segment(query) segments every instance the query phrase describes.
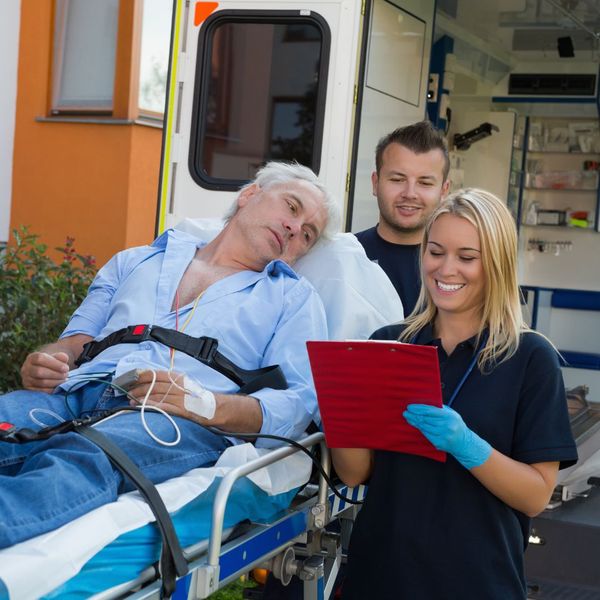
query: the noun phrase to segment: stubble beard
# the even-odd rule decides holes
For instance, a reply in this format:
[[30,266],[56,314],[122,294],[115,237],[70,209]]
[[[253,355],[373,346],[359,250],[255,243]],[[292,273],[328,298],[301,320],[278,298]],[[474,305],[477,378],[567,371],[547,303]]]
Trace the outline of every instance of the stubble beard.
[[404,234],[412,234],[423,230],[425,226],[426,222],[426,218],[422,217],[413,225],[407,226],[397,222],[389,217],[389,213],[386,211],[380,211],[380,215],[382,219],[385,223],[387,227],[399,233]]

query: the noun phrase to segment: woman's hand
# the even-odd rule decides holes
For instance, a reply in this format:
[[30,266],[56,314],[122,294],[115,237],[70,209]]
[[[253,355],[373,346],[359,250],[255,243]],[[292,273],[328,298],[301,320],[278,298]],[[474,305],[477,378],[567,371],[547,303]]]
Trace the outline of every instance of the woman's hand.
[[445,451],[453,455],[465,468],[470,469],[480,466],[487,461],[493,451],[490,445],[467,427],[459,413],[447,406],[440,408],[428,405],[418,404],[412,404],[407,406],[404,416],[409,424],[419,429],[432,444],[439,450]]
[[436,448],[450,453],[465,467],[492,493],[511,507],[532,517],[540,513],[548,503],[555,485],[559,462],[553,462],[526,464],[513,459],[495,450],[485,441],[468,428],[458,413],[447,406],[440,408],[423,405],[409,405],[404,414],[407,421],[419,429]]

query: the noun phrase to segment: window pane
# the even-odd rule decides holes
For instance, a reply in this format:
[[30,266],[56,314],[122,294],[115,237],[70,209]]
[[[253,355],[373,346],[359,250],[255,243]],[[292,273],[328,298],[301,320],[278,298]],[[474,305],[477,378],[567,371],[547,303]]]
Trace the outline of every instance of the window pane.
[[[421,83],[422,61],[425,54],[424,47],[426,25],[424,21],[389,3],[374,3],[372,33],[369,44],[369,59],[366,85],[387,95],[415,106],[419,106],[422,87]],[[396,77],[389,78],[389,65],[396,63],[408,66],[396,72]]]
[[91,2],[87,0],[57,0],[56,11],[54,50],[54,108],[91,108],[112,109],[114,82],[119,0],[104,0],[100,2]]
[[164,108],[169,56],[169,50],[171,30],[172,4],[169,0],[144,0],[140,65],[139,106],[140,110],[163,113]]
[[203,111],[199,119],[196,169],[201,178],[241,181],[252,178],[259,167],[270,159],[294,160],[318,170],[320,140],[314,139],[324,116],[318,113],[318,98],[319,86],[324,89],[326,82],[320,80],[323,39],[322,31],[316,23],[295,20],[287,23],[233,22],[219,22],[208,34],[209,55],[205,58],[204,67],[209,69],[209,76],[205,80]]

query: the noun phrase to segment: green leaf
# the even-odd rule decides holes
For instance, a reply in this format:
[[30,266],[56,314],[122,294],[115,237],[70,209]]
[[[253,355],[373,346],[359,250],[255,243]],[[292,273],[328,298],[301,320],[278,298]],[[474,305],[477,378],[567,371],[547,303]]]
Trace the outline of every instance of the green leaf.
[[[39,241],[39,235],[29,232],[27,227],[23,226],[13,230],[14,244],[8,245],[0,259],[0,340],[3,349],[0,355],[0,392],[17,389],[21,386],[19,370],[27,354],[43,344],[57,340],[73,312],[84,298],[96,271],[91,262],[85,263],[73,252],[79,260],[65,263],[59,266],[46,254],[47,246]],[[69,237],[68,248],[74,248],[74,240]]]

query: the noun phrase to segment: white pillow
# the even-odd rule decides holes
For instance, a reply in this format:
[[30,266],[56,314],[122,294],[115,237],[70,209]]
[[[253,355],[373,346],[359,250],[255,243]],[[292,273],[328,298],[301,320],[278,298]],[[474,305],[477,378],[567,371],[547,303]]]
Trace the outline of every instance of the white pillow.
[[[293,268],[299,274],[307,278],[319,293],[325,307],[330,339],[366,339],[375,330],[385,325],[403,320],[403,310],[401,301],[391,282],[381,267],[368,259],[362,246],[352,233],[337,233],[332,240],[321,239],[309,253],[297,261]],[[213,239],[223,227],[224,221],[217,219],[194,219],[186,218],[175,227],[207,242]]]

